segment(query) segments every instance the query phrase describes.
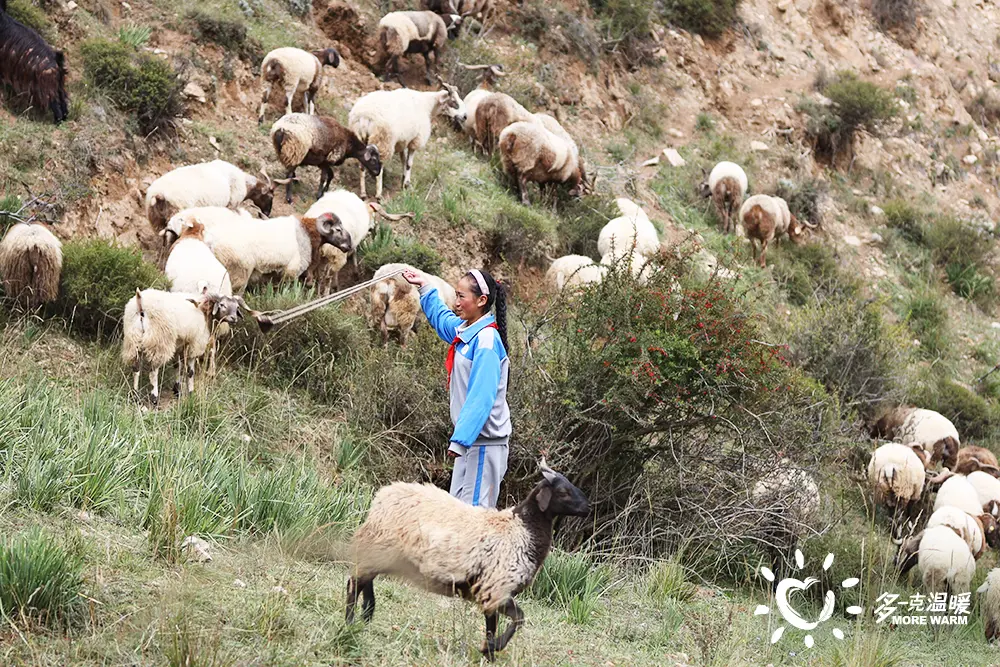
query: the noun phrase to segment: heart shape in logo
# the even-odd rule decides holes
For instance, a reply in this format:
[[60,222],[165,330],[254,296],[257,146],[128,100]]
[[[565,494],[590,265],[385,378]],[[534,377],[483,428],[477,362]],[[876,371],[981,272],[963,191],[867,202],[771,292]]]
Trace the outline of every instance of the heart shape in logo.
[[805,592],[813,585],[820,582],[817,578],[809,577],[804,582],[793,578],[784,579],[778,583],[776,591],[776,604],[783,618],[791,625],[801,630],[813,630],[821,623],[832,617],[835,601],[835,595],[833,591],[827,591],[822,610],[816,621],[808,622],[792,607],[788,599],[789,594],[796,592]]

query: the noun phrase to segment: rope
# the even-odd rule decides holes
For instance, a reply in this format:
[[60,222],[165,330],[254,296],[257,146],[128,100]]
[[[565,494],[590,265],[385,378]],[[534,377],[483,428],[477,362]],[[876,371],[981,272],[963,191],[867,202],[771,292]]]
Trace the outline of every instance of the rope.
[[270,329],[279,324],[285,323],[307,314],[317,309],[346,298],[361,291],[370,286],[403,273],[407,269],[400,269],[378,278],[374,278],[337,292],[294,307],[283,311],[270,311],[253,313],[262,332],[267,333]]

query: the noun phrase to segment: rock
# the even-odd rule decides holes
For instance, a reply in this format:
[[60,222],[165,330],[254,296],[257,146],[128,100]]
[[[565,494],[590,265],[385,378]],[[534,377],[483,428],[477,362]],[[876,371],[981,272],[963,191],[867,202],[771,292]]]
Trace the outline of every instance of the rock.
[[121,5],[123,9],[127,11],[131,11],[131,6],[126,2],[121,2]]
[[754,98],[756,99],[751,100],[751,106],[755,107],[759,107],[763,105],[763,101],[758,98]]
[[667,133],[671,136],[677,138],[682,138],[685,136],[683,132],[675,128],[668,128]]
[[970,154],[962,158],[963,163],[967,165],[974,165],[978,160],[977,156]]
[[243,581],[239,579],[235,579],[233,582],[233,586],[237,588],[244,589],[247,587],[247,584]]
[[989,141],[989,135],[985,131],[981,129],[977,129],[977,136],[980,142],[985,143]]
[[969,149],[970,153],[980,155],[983,151],[983,145],[977,142],[971,142]]
[[208,140],[211,145],[218,151],[221,152],[221,148],[217,140],[214,136],[210,136]]
[[875,205],[872,205],[869,210],[872,215],[879,217],[884,215],[884,210],[879,207]]
[[288,595],[288,591],[283,587],[281,585],[277,585],[272,588],[272,592],[273,592],[280,595]]
[[872,233],[869,242],[873,244],[878,244],[884,241],[883,237],[878,233]]
[[842,238],[845,244],[855,247],[859,247],[863,244],[859,237],[852,235],[847,235]]
[[751,141],[750,146],[751,150],[756,151],[765,151],[769,150],[768,145],[762,142],[758,141]]
[[673,148],[665,148],[663,153],[670,165],[674,167],[683,167],[687,162],[682,158],[677,150]]
[[206,94],[203,88],[193,81],[187,83],[183,90],[183,94],[187,97],[192,98],[203,104],[206,102]]
[[660,161],[659,156],[655,156],[649,159],[642,163],[642,167],[654,166],[658,165]]
[[72,0],[65,5],[65,9],[68,11],[72,11],[75,10],[78,6],[78,4]]
[[183,553],[188,561],[199,562],[208,562],[212,561],[209,543],[194,535],[185,537],[180,546]]

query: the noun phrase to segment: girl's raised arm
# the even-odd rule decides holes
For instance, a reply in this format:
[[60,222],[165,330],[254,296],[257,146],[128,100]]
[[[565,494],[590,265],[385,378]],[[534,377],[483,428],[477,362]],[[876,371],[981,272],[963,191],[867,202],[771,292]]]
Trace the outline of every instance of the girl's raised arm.
[[457,334],[457,327],[463,323],[462,319],[453,313],[449,307],[442,300],[436,287],[425,282],[419,287],[421,307],[429,322],[441,339],[448,343],[452,343]]

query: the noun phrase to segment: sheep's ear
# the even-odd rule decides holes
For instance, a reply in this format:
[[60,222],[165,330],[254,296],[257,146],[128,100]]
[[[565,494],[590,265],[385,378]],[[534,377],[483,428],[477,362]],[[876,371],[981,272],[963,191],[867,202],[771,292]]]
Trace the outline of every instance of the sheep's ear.
[[551,501],[552,493],[552,489],[548,486],[544,486],[539,491],[536,497],[539,509],[542,513],[546,512]]

